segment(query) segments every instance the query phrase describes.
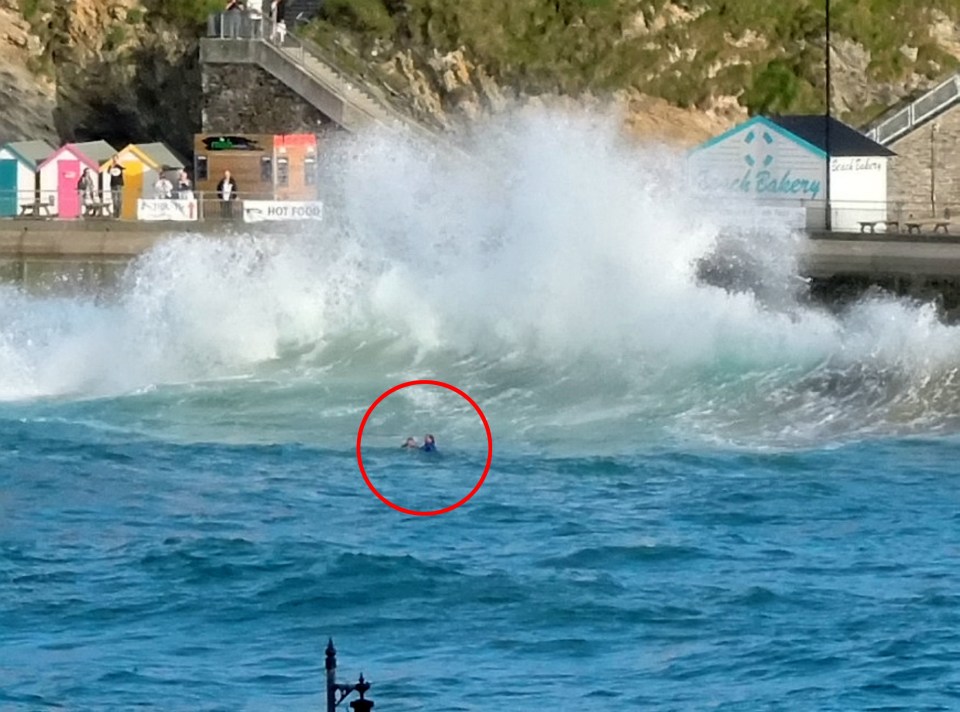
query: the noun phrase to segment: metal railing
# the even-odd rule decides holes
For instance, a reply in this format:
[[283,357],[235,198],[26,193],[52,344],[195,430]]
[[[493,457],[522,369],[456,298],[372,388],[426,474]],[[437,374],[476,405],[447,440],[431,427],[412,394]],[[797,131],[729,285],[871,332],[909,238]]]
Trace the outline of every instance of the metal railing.
[[[931,209],[930,201],[888,200],[883,201],[834,199],[830,204],[831,230],[838,233],[858,232],[897,233],[905,235],[941,233],[960,234],[960,203],[938,203],[936,210]],[[760,230],[773,226],[825,233],[827,204],[822,198],[816,200],[791,198],[733,199],[729,196],[707,192],[701,194],[702,219],[731,229]]]
[[[281,191],[239,191],[226,201],[215,191],[176,192],[169,198],[161,198],[148,189],[146,197],[128,190],[121,193],[119,204],[110,189],[98,189],[93,191],[61,192],[52,190],[0,191],[0,219],[19,221],[38,220],[100,220],[220,222],[224,221],[251,222],[324,219],[324,202],[316,191],[308,189],[284,197]],[[960,233],[960,202],[939,204],[935,212],[929,202],[898,200],[877,201],[833,200],[830,207],[834,232],[880,232],[909,234]],[[710,223],[733,229],[760,230],[771,227],[787,227],[798,230],[822,231],[825,224],[826,205],[824,200],[788,199],[740,200],[704,193],[700,201],[702,218]]]
[[288,197],[278,197],[277,193],[261,191],[238,191],[225,200],[215,191],[173,191],[169,197],[158,197],[156,191],[147,190],[147,195],[99,188],[92,191],[61,191],[49,189],[24,191],[0,190],[0,220],[56,220],[69,221],[82,220],[177,221],[225,221],[262,222],[268,220],[322,220],[323,205],[314,192],[304,190],[301,195],[292,194]]
[[960,97],[960,75],[954,75],[927,92],[907,106],[888,117],[866,132],[867,136],[881,144],[885,145],[908,132],[915,126],[942,111],[956,102]]

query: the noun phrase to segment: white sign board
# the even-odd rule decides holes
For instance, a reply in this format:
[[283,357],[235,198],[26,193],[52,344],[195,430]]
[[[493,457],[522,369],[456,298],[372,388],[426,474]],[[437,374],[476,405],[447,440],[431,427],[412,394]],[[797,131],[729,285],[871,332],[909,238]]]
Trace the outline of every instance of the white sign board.
[[268,221],[295,221],[310,220],[319,221],[323,219],[323,206],[322,202],[296,201],[282,201],[244,200],[243,205],[243,221],[250,223]]
[[196,221],[198,217],[198,205],[196,200],[166,199],[138,199],[137,208],[137,214],[138,220],[145,221]]

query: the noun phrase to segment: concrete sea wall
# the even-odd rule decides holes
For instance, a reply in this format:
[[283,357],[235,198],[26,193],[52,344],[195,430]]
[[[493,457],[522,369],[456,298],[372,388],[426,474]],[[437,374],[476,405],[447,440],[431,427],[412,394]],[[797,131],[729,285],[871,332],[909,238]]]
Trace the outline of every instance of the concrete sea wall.
[[[34,291],[77,292],[106,289],[114,285],[129,261],[167,239],[186,233],[226,240],[250,233],[242,224],[207,222],[174,224],[115,221],[71,221],[0,219],[0,280],[19,283]],[[873,287],[903,296],[938,301],[948,319],[960,315],[960,235],[920,235],[841,233],[813,233],[800,255],[800,270],[810,283],[814,298],[839,307]],[[257,224],[257,234],[282,234],[290,232],[290,223]]]

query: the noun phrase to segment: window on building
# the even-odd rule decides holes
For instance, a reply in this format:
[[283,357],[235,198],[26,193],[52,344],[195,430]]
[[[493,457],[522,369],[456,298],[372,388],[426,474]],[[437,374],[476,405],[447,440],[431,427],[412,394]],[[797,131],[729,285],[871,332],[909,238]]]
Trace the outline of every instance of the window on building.
[[277,186],[288,186],[289,182],[289,159],[282,157],[277,159]]
[[195,163],[195,181],[203,181],[208,179],[208,162],[206,156],[197,156]]
[[261,160],[260,170],[261,182],[268,183],[272,183],[273,179],[273,170],[272,159],[269,157],[262,157]]
[[310,186],[317,184],[317,163],[315,158],[309,156],[305,159],[304,168],[304,179],[305,185]]

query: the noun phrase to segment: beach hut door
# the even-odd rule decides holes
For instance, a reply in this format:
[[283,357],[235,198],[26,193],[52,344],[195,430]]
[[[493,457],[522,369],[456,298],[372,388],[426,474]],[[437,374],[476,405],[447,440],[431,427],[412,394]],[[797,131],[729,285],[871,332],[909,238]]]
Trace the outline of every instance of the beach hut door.
[[[16,216],[18,207],[17,187],[18,169],[17,161],[12,159],[0,160],[0,216]],[[28,200],[31,196],[23,196]]]
[[79,206],[80,202],[79,197],[78,184],[80,177],[80,169],[81,165],[79,160],[63,160],[58,163],[58,213],[61,218],[71,218],[78,217],[80,213]]

